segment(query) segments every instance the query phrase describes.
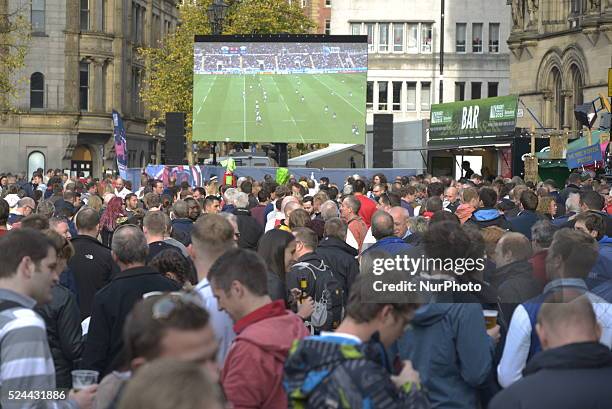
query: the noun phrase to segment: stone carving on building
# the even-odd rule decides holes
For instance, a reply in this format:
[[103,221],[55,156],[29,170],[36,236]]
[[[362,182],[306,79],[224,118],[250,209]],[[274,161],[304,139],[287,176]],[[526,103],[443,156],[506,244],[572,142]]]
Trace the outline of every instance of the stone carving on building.
[[536,29],[537,28],[538,20],[539,0],[527,0],[527,6],[528,10],[529,18],[528,28],[532,29]]
[[513,23],[513,29],[522,29],[524,25],[523,19],[524,13],[524,0],[511,0],[512,13]]
[[591,12],[599,12],[601,7],[601,0],[588,0],[588,10]]

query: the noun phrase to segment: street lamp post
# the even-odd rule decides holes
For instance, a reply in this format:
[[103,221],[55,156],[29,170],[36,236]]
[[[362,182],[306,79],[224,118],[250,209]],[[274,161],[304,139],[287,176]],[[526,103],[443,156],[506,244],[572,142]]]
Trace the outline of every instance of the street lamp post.
[[[207,10],[207,14],[211,29],[211,33],[214,35],[221,35],[223,26],[223,22],[226,16],[227,12],[229,6],[225,2],[224,0],[213,0],[213,3],[209,6]],[[213,154],[213,166],[217,166],[217,142],[213,142],[213,148],[212,146]]]

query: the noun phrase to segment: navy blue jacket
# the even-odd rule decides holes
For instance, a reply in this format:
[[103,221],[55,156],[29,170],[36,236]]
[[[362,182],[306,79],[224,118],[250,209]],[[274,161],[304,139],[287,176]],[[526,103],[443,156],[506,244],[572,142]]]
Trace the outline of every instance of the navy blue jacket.
[[586,281],[589,288],[593,288],[610,281],[612,281],[612,237],[604,236],[599,242],[599,256],[595,265],[592,269]]
[[177,240],[187,247],[191,242],[191,233],[193,226],[193,221],[188,218],[180,218],[172,220],[171,224],[172,228],[172,232],[171,237]]
[[543,218],[534,211],[526,210],[522,210],[517,217],[509,219],[510,229],[514,232],[522,233],[524,235],[531,241],[531,228],[537,221]]
[[364,255],[374,251],[379,252],[384,252],[390,255],[396,255],[402,252],[410,250],[413,246],[409,245],[403,239],[393,236],[389,236],[391,237],[386,237],[379,240],[363,252],[362,255]]

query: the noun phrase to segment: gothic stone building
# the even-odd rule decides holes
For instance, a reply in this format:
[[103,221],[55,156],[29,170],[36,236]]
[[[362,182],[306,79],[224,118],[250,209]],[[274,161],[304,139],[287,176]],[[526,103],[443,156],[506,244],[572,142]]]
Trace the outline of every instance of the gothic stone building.
[[[523,101],[543,123],[546,127],[556,129],[578,129],[573,112],[576,105],[594,100],[600,92],[607,96],[607,73],[612,61],[612,0],[508,0],[512,10],[513,26],[508,42],[511,53],[510,65],[511,93],[520,95]],[[526,111],[523,117],[519,119],[519,126],[528,128],[536,124]]]
[[179,18],[175,0],[0,0],[0,8],[12,10],[20,9],[31,21],[32,35],[24,68],[15,74],[14,81],[24,79],[19,99],[16,103],[17,114],[0,114],[0,171],[5,172],[31,172],[38,168],[57,168],[101,176],[102,171],[115,169],[111,111],[115,109],[122,114],[126,126],[129,167],[140,167],[155,160],[158,151],[156,140],[144,132],[148,114],[139,96],[144,70],[144,63],[137,55],[136,48],[155,44],[176,27]]

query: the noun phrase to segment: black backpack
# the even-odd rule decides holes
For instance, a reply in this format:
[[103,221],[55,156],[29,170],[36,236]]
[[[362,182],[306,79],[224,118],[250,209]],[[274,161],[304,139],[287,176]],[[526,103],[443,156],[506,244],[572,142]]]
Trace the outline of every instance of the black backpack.
[[323,260],[320,265],[316,266],[308,262],[300,262],[293,265],[293,268],[298,268],[299,270],[297,277],[298,283],[305,279],[309,283],[307,289],[314,289],[314,294],[310,293],[306,295],[312,297],[315,302],[315,309],[309,320],[310,324],[316,332],[333,330],[338,327],[344,316],[344,291],[341,283]]

